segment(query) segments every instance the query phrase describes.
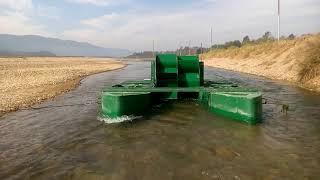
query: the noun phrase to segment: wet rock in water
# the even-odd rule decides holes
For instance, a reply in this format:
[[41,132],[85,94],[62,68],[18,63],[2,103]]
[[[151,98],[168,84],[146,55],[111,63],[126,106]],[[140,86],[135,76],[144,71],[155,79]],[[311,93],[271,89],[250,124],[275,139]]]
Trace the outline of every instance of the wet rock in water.
[[292,158],[297,160],[298,158],[299,160],[299,155],[297,154],[291,153],[287,155]]
[[237,155],[237,154],[233,152],[233,151],[226,147],[218,147],[214,148],[212,152],[217,156],[221,158],[229,160],[233,160]]
[[232,177],[236,180],[240,180],[242,179],[238,176],[237,176]]

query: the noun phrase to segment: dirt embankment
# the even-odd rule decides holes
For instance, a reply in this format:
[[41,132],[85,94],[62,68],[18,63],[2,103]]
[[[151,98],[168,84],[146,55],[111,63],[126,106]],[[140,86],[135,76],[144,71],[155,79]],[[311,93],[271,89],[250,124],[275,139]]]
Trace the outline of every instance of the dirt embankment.
[[72,57],[68,58],[62,57],[30,57],[26,58],[0,58],[0,116],[8,112],[31,106],[32,105],[54,97],[62,93],[75,88],[83,77],[93,74],[118,69],[124,67],[125,65],[119,61],[106,58],[78,58]]
[[248,73],[267,77],[273,79],[284,80],[293,82],[305,88],[313,90],[320,91],[320,34],[315,35],[308,35],[297,38],[293,40],[282,40],[279,42],[268,42],[257,44],[250,44],[243,46],[240,48],[234,48],[214,50],[201,56],[203,58],[206,65],[230,70]]

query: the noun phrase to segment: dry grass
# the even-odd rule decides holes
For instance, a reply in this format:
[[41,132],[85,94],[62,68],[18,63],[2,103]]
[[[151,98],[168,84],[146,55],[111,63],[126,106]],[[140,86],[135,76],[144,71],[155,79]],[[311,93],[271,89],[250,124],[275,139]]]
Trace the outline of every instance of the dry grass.
[[124,66],[121,62],[110,59],[94,58],[61,58],[30,57],[26,58],[0,58],[0,115],[4,113],[33,105],[47,99],[55,97],[57,95],[75,88],[78,84],[82,77],[92,74],[121,68]]
[[311,80],[312,79],[318,76],[320,76],[320,40],[317,42],[310,42],[304,51],[305,55],[303,56],[304,60],[301,64],[302,64],[301,70],[299,74],[300,76],[300,80],[305,81]]
[[269,58],[276,58],[280,56],[280,55],[296,45],[302,39],[298,39],[296,40],[283,40],[278,43],[279,42],[272,42],[272,41],[256,44],[248,44],[240,48],[236,47],[232,47],[227,49],[219,49],[211,51],[203,55],[203,58],[207,59],[210,58],[231,58],[236,59],[257,58],[264,58],[269,55]]
[[215,50],[205,54],[203,56],[207,65],[222,68],[238,71],[259,75],[275,79],[286,80],[297,83],[304,87],[320,91],[320,34],[314,35],[307,35],[291,40],[282,40],[279,42],[268,42],[257,44],[249,44],[239,48],[234,48]]

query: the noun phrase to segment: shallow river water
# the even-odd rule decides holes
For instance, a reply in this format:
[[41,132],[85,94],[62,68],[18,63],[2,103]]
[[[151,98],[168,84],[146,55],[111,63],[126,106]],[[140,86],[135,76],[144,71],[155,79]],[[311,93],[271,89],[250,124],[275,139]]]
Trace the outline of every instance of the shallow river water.
[[[0,118],[0,179],[105,179],[116,180],[121,179],[154,180],[177,179],[242,179],[247,180],[254,179],[319,179],[320,175],[320,94],[313,93],[288,84],[250,75],[210,68],[206,68],[205,74],[207,79],[222,79],[257,88],[263,91],[268,104],[264,105],[263,113],[263,123],[256,126],[252,126],[222,118],[210,113],[195,102],[186,100],[168,103],[161,108],[155,107],[150,114],[131,122],[127,122],[116,124],[108,124],[98,120],[99,98],[102,88],[107,86],[127,80],[150,78],[150,62],[130,62],[125,69],[94,75],[83,80],[80,87],[75,90],[29,109],[7,114]],[[281,113],[281,104],[289,105],[289,111],[287,115]]]

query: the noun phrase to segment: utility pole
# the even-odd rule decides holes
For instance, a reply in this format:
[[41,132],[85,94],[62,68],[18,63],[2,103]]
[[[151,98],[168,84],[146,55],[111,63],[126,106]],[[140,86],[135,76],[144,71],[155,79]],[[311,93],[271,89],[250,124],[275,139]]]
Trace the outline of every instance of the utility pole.
[[152,56],[154,57],[155,56],[154,51],[154,40],[152,40]]
[[278,0],[278,43],[280,40],[280,0]]
[[189,46],[188,44],[189,50],[189,55],[191,55],[191,46],[190,48],[191,44],[191,40],[189,40]]
[[201,43],[200,55],[200,59],[201,61],[201,57],[203,53],[203,45],[201,41]]
[[180,57],[181,55],[181,45],[182,47],[181,42],[179,42],[178,47],[178,53],[177,53]]
[[211,26],[210,36],[211,40],[210,38],[210,51],[212,49],[213,45],[213,29]]

